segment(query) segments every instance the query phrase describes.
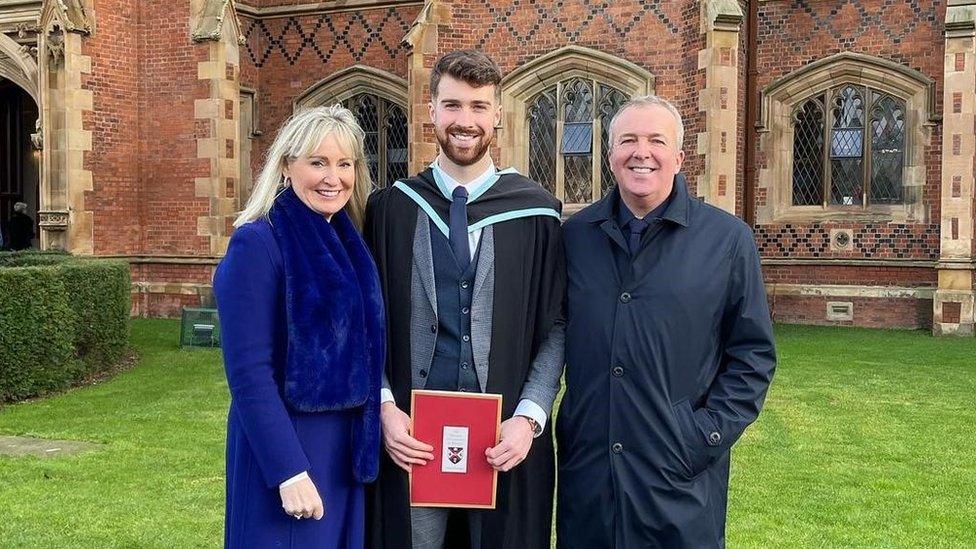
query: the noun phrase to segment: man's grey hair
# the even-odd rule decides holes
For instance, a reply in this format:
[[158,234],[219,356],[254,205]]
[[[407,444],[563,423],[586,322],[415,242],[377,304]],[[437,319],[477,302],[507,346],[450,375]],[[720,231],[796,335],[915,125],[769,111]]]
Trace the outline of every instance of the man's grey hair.
[[26,213],[27,209],[27,204],[23,202],[16,202],[13,207],[13,211],[20,213]]
[[683,145],[684,131],[683,123],[681,115],[677,108],[669,101],[656,95],[651,94],[633,97],[623,104],[620,107],[611,119],[608,132],[609,142],[612,148],[614,141],[614,128],[618,119],[624,111],[631,108],[638,107],[644,107],[656,105],[664,108],[671,113],[675,120],[676,124],[676,149],[681,150]]

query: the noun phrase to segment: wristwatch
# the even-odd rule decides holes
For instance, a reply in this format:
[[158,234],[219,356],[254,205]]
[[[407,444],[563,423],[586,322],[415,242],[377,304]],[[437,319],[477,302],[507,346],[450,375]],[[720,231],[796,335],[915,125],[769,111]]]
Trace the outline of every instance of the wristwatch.
[[541,429],[536,421],[530,417],[526,416],[520,416],[527,420],[534,434],[539,434],[541,431]]

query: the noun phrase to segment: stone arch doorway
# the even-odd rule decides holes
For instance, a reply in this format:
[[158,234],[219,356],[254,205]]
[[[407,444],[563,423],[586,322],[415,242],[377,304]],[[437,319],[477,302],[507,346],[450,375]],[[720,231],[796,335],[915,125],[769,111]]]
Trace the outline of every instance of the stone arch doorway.
[[38,105],[27,91],[6,78],[0,77],[0,132],[4,136],[0,140],[0,229],[3,233],[4,246],[11,244],[9,225],[15,203],[20,202],[27,204],[27,213],[34,221],[34,238],[30,247],[38,248],[37,236],[39,233],[37,223],[40,206],[40,151],[34,147],[31,137],[35,130],[39,112]]
[[0,34],[0,136],[0,218],[0,230],[3,234],[5,247],[10,245],[9,223],[16,202],[27,203],[27,213],[34,221],[34,237],[31,242],[31,247],[38,248],[38,213],[41,208],[41,152],[34,144],[40,142],[36,135],[40,114],[36,60],[7,35]]

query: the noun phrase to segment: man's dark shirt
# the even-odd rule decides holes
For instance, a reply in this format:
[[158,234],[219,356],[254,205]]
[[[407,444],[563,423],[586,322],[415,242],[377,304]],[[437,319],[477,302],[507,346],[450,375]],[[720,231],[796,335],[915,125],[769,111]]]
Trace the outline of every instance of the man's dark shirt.
[[[636,215],[632,213],[620,196],[618,190],[613,195],[615,202],[614,209],[615,207],[617,224],[625,240],[627,240],[631,231],[632,233],[631,225],[638,219]],[[649,233],[648,228],[660,223],[662,214],[668,207],[674,194],[673,188],[672,191],[666,199],[641,219],[647,224],[641,232],[640,243],[642,248],[647,239],[644,237]]]

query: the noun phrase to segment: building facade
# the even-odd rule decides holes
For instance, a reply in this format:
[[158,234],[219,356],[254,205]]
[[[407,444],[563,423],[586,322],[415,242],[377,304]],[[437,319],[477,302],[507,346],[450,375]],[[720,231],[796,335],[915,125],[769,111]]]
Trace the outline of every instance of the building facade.
[[934,334],[973,335],[976,258],[974,179],[976,156],[976,0],[861,0],[547,1],[351,0],[327,2],[288,0],[0,0],[0,106],[7,138],[0,154],[0,227],[15,201],[25,201],[38,223],[38,247],[128,259],[132,266],[134,315],[174,315],[181,306],[211,302],[210,280],[276,129],[297,108],[341,102],[353,110],[364,127],[373,177],[381,187],[423,167],[437,152],[427,112],[429,72],[438,55],[457,48],[482,48],[503,67],[503,120],[493,154],[498,164],[515,167],[553,192],[571,212],[601,197],[613,183],[606,159],[608,122],[618,105],[635,94],[656,93],[672,100],[685,117],[685,171],[694,194],[746,220],[755,230],[774,318],[788,322],[933,329]]

